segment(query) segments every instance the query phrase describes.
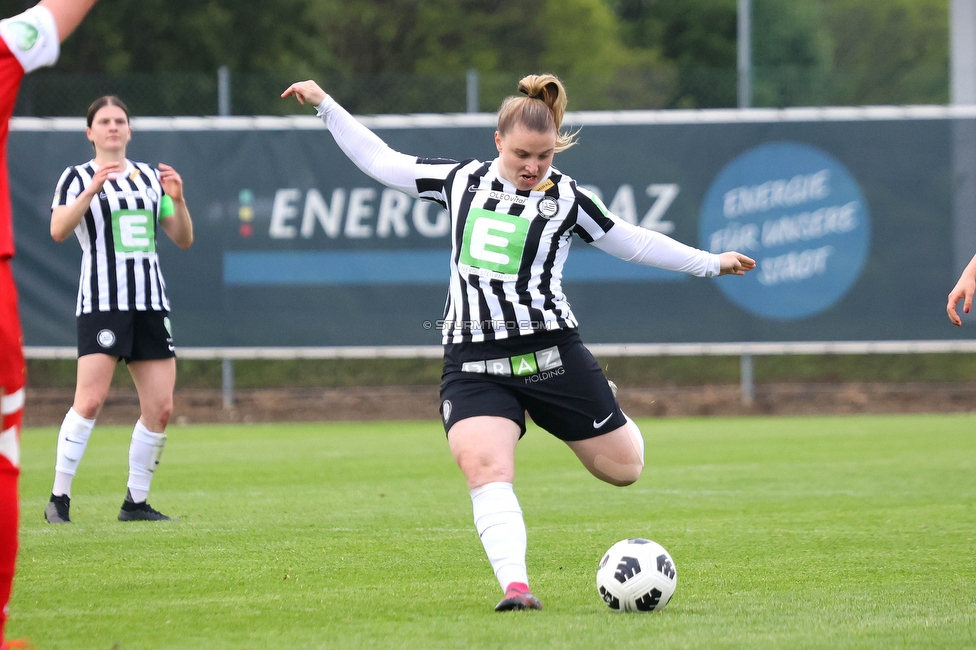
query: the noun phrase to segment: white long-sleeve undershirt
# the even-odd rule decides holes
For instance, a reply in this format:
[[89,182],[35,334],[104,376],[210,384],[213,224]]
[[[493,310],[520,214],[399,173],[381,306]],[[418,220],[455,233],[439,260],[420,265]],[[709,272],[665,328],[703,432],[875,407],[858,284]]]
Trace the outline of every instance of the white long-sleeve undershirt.
[[611,229],[591,244],[597,248],[625,261],[686,273],[700,277],[712,277],[721,273],[719,256],[681,243],[661,233],[636,226],[624,221],[617,219]]
[[325,99],[316,108],[317,114],[327,126],[341,150],[365,173],[376,180],[415,198],[419,197],[415,177],[415,165],[417,158],[393,150],[378,136],[359,122],[327,94]]
[[[374,133],[359,122],[328,95],[316,108],[317,113],[330,131],[339,147],[358,168],[376,180],[413,197],[418,197],[415,176],[416,157],[395,151]],[[701,277],[710,277],[720,274],[719,256],[683,244],[665,235],[616,219],[613,227],[592,245],[625,261],[686,273]]]

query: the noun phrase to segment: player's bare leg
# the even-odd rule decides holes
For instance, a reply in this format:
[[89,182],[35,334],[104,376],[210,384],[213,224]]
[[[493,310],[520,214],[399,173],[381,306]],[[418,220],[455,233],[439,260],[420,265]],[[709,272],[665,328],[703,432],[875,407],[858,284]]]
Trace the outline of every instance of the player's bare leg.
[[518,424],[506,418],[490,416],[479,416],[461,420],[451,427],[448,438],[452,454],[466,478],[472,501],[475,525],[489,560],[505,596],[496,607],[496,611],[504,611],[543,608],[538,599],[530,593],[525,560],[527,541],[526,531],[521,509],[513,489],[515,450],[521,432]]
[[644,464],[644,445],[641,433],[636,424],[628,417],[625,425],[615,430],[596,437],[577,441],[567,441],[567,445],[571,448],[589,472],[599,479],[616,486],[625,486],[634,483],[641,475]]

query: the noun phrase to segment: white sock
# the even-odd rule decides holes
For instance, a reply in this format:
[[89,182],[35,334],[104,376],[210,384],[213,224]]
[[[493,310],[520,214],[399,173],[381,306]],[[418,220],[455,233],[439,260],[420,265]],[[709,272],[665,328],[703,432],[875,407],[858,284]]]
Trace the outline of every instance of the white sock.
[[132,501],[138,503],[145,501],[148,495],[153,474],[158,464],[167,436],[163,433],[156,433],[149,431],[139,419],[133,430],[129,453],[129,475],[127,485]]
[[59,433],[56,460],[56,472],[52,493],[58,496],[65,495],[70,497],[72,481],[78,466],[82,458],[95,423],[95,419],[85,419],[71,407],[64,417]]
[[500,585],[503,590],[513,582],[528,584],[526,561],[527,536],[522,512],[511,483],[495,482],[481,486],[470,491],[473,507],[474,521],[482,543]]

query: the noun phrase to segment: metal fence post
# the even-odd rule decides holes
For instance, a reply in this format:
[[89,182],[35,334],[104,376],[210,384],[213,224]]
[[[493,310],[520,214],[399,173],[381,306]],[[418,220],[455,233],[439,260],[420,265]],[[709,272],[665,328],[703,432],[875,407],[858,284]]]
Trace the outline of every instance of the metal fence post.
[[223,408],[230,411],[234,405],[234,372],[233,359],[225,357],[222,361],[222,382]]
[[738,0],[737,7],[737,64],[738,86],[738,108],[749,108],[752,103],[752,13],[751,0]]
[[754,399],[754,359],[752,354],[742,354],[740,358],[741,403],[745,406],[752,406]]
[[228,66],[220,66],[217,72],[218,90],[218,115],[223,116],[227,116],[231,115],[231,75]]
[[479,77],[477,69],[472,68],[467,70],[466,81],[466,85],[467,113],[479,113]]

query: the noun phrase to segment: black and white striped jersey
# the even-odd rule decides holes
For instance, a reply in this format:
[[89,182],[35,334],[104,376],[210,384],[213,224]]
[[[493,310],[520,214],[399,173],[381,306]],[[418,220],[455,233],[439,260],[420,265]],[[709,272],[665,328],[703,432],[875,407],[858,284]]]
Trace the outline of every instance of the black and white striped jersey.
[[[170,307],[156,250],[157,228],[160,218],[160,206],[164,192],[160,183],[158,170],[147,164],[127,160],[125,171],[116,178],[105,182],[101,192],[93,198],[88,209],[75,231],[83,252],[76,315],[98,312],[121,311],[169,311]],[[57,185],[52,208],[71,204],[91,181],[99,166],[93,160],[83,164],[69,167],[63,172]]]
[[684,245],[662,234],[632,225],[609,212],[598,198],[552,166],[547,177],[532,190],[520,190],[500,176],[498,159],[490,162],[419,158],[395,151],[327,95],[316,109],[342,150],[363,172],[392,188],[441,205],[450,212],[452,228],[451,280],[442,325],[442,343],[480,342],[578,326],[561,285],[563,269],[574,234],[611,255],[630,262],[706,277],[721,274],[720,256]]
[[416,161],[416,186],[420,197],[438,203],[449,211],[452,221],[451,279],[444,315],[442,343],[477,342],[578,326],[561,285],[563,269],[574,233],[589,243],[599,239],[616,223],[597,197],[578,187],[575,181],[551,166],[548,178],[532,190],[519,190],[499,176],[498,162],[457,161],[421,158]]

